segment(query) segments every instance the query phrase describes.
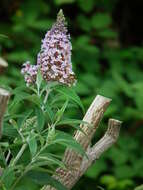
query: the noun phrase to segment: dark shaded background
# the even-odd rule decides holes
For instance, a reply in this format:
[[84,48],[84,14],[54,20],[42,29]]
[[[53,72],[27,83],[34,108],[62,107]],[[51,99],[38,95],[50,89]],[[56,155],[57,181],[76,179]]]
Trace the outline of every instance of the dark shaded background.
[[[142,183],[143,173],[143,119],[143,43],[143,29],[142,25],[143,11],[143,1],[139,0],[134,1],[126,0],[72,0],[23,0],[0,0],[0,56],[7,60],[9,64],[8,69],[0,75],[0,86],[10,86],[13,88],[25,83],[20,73],[22,63],[29,59],[34,64],[36,61],[36,55],[40,48],[41,39],[43,38],[46,31],[50,28],[56,17],[57,12],[62,8],[67,19],[69,31],[72,38],[73,50],[73,54],[72,58],[74,70],[78,79],[76,90],[80,96],[86,108],[87,108],[97,93],[109,97],[113,99],[112,104],[106,113],[105,120],[107,123],[107,117],[114,117],[123,121],[123,128],[118,143],[107,152],[102,157],[97,163],[90,168],[74,189],[92,190],[105,188],[107,190],[130,190]],[[74,111],[69,113],[69,117],[81,117],[80,113]],[[106,127],[104,120],[101,125],[101,131],[97,135],[97,139]]]

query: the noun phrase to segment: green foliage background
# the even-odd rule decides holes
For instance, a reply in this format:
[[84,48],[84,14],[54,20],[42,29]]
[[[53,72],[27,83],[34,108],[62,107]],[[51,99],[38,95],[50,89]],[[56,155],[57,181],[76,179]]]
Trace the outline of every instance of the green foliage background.
[[[114,117],[123,121],[123,125],[120,138],[116,145],[106,152],[98,162],[90,168],[85,175],[74,188],[76,190],[92,190],[96,189],[117,190],[129,190],[142,183],[143,173],[143,147],[142,149],[143,120],[143,47],[138,34],[134,28],[135,18],[132,19],[130,10],[133,5],[128,6],[128,2],[117,0],[51,0],[14,0],[1,0],[0,5],[0,56],[7,60],[9,64],[8,69],[0,75],[0,85],[15,87],[25,83],[20,73],[22,63],[29,59],[34,64],[36,61],[36,55],[40,48],[41,40],[44,36],[45,32],[49,29],[56,18],[56,15],[59,9],[62,8],[67,19],[68,23],[68,28],[72,38],[73,50],[72,62],[78,81],[76,88],[77,92],[80,96],[85,108],[89,106],[95,96],[99,94],[109,97],[113,99],[112,103],[105,115],[105,119],[101,124],[101,129],[98,133],[95,141],[100,137],[107,126],[107,117]],[[69,117],[77,118],[82,118],[82,114],[75,110],[69,111]],[[134,34],[132,31],[134,29]]]

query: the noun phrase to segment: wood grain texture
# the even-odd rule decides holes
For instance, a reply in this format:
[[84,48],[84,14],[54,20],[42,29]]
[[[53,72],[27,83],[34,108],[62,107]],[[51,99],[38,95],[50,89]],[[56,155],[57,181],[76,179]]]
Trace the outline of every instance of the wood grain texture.
[[[117,139],[119,134],[119,130],[121,123],[122,122],[112,119],[110,119],[108,125],[108,129],[104,136],[92,147],[90,147],[90,144],[92,139],[95,134],[96,131],[103,116],[103,115],[107,108],[111,100],[111,99],[98,95],[94,100],[85,115],[83,119],[83,121],[87,122],[92,125],[92,127],[87,124],[81,124],[80,127],[84,132],[78,131],[75,133],[74,138],[84,149],[90,159],[84,158],[76,152],[70,149],[66,149],[64,156],[63,161],[67,169],[65,170],[61,168],[57,168],[55,175],[53,175],[53,177],[62,183],[67,189],[71,189],[79,179],[93,162],[95,160],[105,151],[113,144],[114,144]],[[54,190],[56,189],[50,186],[48,186],[42,189],[47,190]]]
[[0,88],[0,139],[2,135],[2,129],[3,121],[3,117],[7,107],[7,105],[10,95],[8,91],[4,89]]
[[8,66],[8,64],[4,59],[0,57],[0,75],[2,73],[4,69]]
[[102,138],[92,147],[90,147],[88,148],[87,153],[89,159],[84,158],[80,169],[80,176],[82,176],[91,165],[94,161],[94,164],[96,160],[100,158],[101,154],[103,153],[113,145],[117,140],[119,135],[121,124],[123,122],[113,119],[109,119],[108,126],[108,128],[106,132]]

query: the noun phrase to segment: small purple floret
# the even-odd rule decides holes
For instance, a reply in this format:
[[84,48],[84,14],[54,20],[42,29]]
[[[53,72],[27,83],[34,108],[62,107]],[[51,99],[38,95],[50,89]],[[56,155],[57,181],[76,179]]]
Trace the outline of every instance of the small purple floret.
[[26,82],[29,87],[30,84],[34,84],[35,83],[38,70],[39,66],[37,65],[31,65],[29,61],[28,61],[23,64],[23,68],[22,68],[21,72],[24,76]]

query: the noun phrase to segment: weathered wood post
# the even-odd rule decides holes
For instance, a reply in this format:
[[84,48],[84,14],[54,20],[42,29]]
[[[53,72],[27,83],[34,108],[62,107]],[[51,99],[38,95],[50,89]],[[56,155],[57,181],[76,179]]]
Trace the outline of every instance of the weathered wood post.
[[4,69],[8,66],[8,64],[4,59],[0,57],[0,75],[2,73]]
[[[79,142],[86,152],[87,156],[88,154],[88,159],[85,157],[83,157],[77,153],[73,150],[69,149],[66,150],[64,156],[63,161],[66,167],[66,169],[58,168],[53,176],[56,179],[62,183],[68,190],[72,189],[72,188],[80,178],[92,164],[94,162],[95,164],[96,159],[98,159],[102,153],[106,151],[109,148],[117,141],[119,134],[121,123],[120,121],[113,119],[109,119],[108,126],[108,128],[104,135],[95,145],[91,146],[91,141],[96,131],[103,116],[103,115],[111,101],[111,99],[98,95],[97,95],[85,115],[83,119],[83,121],[87,122],[93,126],[93,127],[89,126],[86,124],[81,124],[80,127],[84,132],[84,133],[80,131],[76,131],[74,138],[77,142]],[[46,186],[41,189],[46,190],[54,190],[56,189],[50,186]]]
[[[7,107],[7,105],[10,95],[8,91],[1,88],[0,89],[0,138],[1,140],[2,133],[3,119],[3,117]],[[0,166],[0,177],[2,173],[2,168]]]
[[3,118],[4,114],[6,110],[8,102],[10,95],[10,94],[7,90],[0,88],[0,139],[2,135]]

